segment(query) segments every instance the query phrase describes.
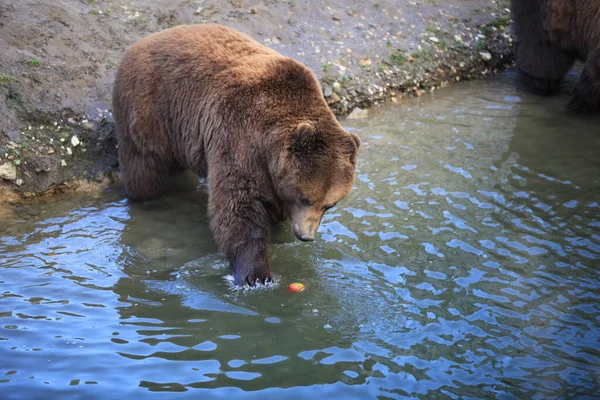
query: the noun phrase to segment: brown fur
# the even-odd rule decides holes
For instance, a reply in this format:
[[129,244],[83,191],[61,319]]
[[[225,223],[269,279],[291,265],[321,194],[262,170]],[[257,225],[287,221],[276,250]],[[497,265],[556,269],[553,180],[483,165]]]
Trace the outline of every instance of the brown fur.
[[119,154],[122,177],[130,198],[138,200],[154,198],[161,194],[170,171],[174,168],[186,168],[208,178],[211,227],[219,246],[231,263],[237,284],[263,282],[272,278],[266,253],[270,222],[291,218],[295,235],[302,240],[312,240],[325,210],[348,194],[354,182],[356,156],[360,141],[357,136],[343,130],[326,104],[317,80],[306,66],[263,46],[239,32],[217,25],[191,25],[175,27],[149,36],[128,49],[118,70],[113,96],[113,109],[119,140]]
[[531,91],[540,94],[551,94],[558,91],[561,80],[578,58],[585,61],[584,69],[569,104],[569,111],[573,113],[593,113],[600,112],[600,0],[511,0],[516,42],[516,60],[523,79],[524,86]]

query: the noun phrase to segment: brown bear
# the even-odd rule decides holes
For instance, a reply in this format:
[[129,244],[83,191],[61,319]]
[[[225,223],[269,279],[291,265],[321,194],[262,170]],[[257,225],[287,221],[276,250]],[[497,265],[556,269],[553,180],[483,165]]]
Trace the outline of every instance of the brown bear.
[[537,94],[552,94],[558,91],[562,79],[578,58],[585,61],[583,72],[567,107],[572,114],[590,114],[600,111],[600,0],[510,0],[516,40],[515,52],[516,62],[525,88]]
[[128,49],[117,72],[113,95],[113,111],[117,132],[121,174],[129,199],[140,200],[155,198],[161,194],[171,169],[189,169],[208,180],[210,225],[220,249],[231,263],[236,285],[263,283],[272,279],[267,254],[270,223],[290,218],[295,236],[302,241],[312,241],[325,211],[347,196],[354,184],[356,157],[360,142],[358,136],[344,130],[328,107],[317,79],[306,66],[260,44],[235,30],[214,24],[178,26],[148,36]]

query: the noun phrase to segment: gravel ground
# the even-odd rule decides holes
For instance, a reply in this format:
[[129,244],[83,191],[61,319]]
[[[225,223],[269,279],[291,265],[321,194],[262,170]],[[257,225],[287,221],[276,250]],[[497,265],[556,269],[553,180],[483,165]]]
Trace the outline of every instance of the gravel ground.
[[115,71],[125,48],[149,33],[180,24],[213,22],[236,28],[275,50],[307,64],[320,79],[326,99],[335,113],[353,118],[365,117],[367,108],[387,102],[397,102],[408,96],[419,96],[460,80],[485,77],[512,62],[512,38],[508,0],[392,0],[372,1],[338,0],[321,1],[227,0],[138,0],[23,0],[9,4],[0,0],[0,170],[0,200],[101,187],[118,179],[115,135],[110,108],[110,95]]

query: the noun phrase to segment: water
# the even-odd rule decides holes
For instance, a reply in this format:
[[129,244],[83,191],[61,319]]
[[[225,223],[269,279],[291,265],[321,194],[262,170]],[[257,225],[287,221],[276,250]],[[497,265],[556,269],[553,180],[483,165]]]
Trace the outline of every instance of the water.
[[[372,112],[368,120],[344,123],[363,138],[356,186],[350,196],[327,214],[314,244],[296,242],[288,225],[277,227],[269,250],[277,286],[264,290],[242,291],[231,289],[225,262],[218,254],[207,225],[205,189],[172,192],[161,200],[144,204],[128,204],[119,188],[99,195],[70,195],[0,208],[0,399],[67,398],[151,398],[167,394],[167,398],[381,398],[499,398],[503,399],[596,398],[600,395],[600,139],[598,121],[569,119],[563,114],[566,98],[544,99],[522,95],[514,86],[511,73],[490,81],[460,84],[428,96]],[[306,291],[290,295],[285,288],[290,282],[304,282]]]

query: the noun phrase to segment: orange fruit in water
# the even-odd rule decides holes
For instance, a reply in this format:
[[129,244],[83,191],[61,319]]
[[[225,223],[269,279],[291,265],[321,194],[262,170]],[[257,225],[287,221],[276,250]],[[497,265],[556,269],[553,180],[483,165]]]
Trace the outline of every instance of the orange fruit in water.
[[305,286],[301,283],[293,283],[289,285],[288,286],[288,291],[292,292],[294,293],[303,291],[305,288]]

